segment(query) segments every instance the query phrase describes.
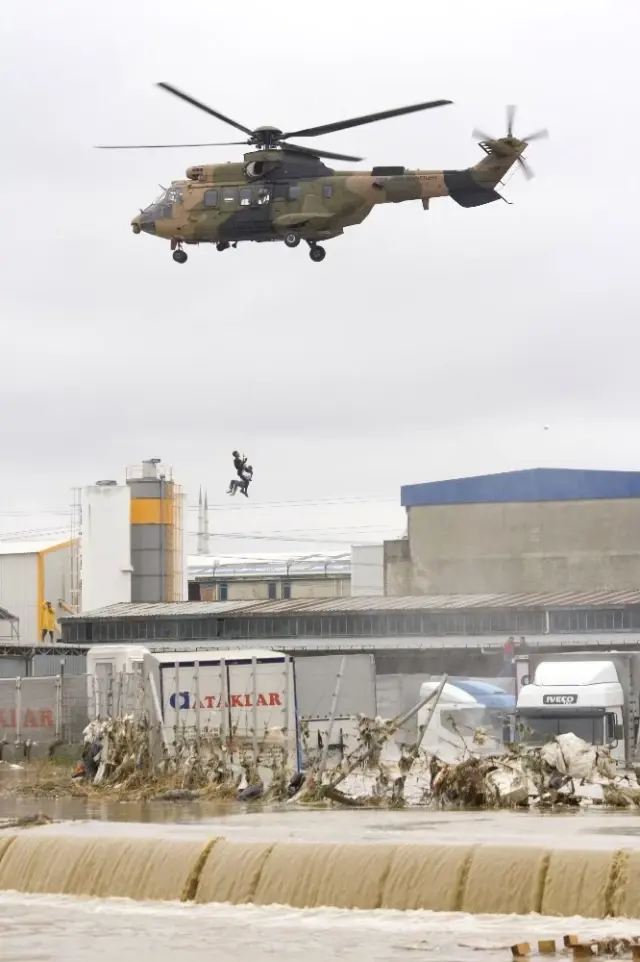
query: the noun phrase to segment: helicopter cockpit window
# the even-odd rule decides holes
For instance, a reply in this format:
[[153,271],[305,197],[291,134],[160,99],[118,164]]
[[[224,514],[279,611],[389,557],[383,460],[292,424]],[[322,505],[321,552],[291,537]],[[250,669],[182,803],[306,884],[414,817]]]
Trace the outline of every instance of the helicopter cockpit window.
[[222,200],[223,204],[232,204],[236,202],[237,196],[236,187],[226,187],[222,189]]
[[256,198],[258,205],[263,205],[268,204],[271,198],[271,193],[270,188],[261,185],[257,188],[256,193]]
[[252,202],[253,196],[253,192],[251,188],[242,188],[239,192],[239,200],[240,206],[250,206]]
[[175,203],[182,203],[183,197],[183,192],[181,187],[171,187],[162,191],[150,206],[161,205],[171,205]]
[[204,192],[203,203],[205,207],[216,207],[218,204],[218,189],[209,189]]

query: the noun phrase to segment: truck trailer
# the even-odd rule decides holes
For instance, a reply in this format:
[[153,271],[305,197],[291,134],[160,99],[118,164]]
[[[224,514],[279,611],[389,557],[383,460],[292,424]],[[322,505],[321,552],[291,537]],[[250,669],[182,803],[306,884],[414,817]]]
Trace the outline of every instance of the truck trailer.
[[261,741],[277,738],[276,732],[285,732],[289,748],[299,754],[320,749],[329,732],[329,719],[334,713],[330,748],[349,751],[355,742],[358,714],[376,717],[375,661],[371,654],[333,655],[291,657],[272,649],[209,649],[153,650],[142,646],[95,645],[87,653],[88,691],[90,720],[144,710],[161,722],[169,744],[177,730],[214,730],[250,741],[257,730]]

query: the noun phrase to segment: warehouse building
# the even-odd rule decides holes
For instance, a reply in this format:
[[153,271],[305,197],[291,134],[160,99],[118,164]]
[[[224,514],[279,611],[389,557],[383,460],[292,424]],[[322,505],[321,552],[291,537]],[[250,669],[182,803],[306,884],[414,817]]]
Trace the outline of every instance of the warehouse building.
[[556,469],[543,468],[403,486],[400,499],[407,512],[408,538],[384,543],[385,595],[501,594],[566,592],[629,591],[640,586],[640,472]]
[[259,555],[221,557],[196,555],[188,558],[189,601],[289,600],[330,598],[357,595],[373,596],[384,594],[383,545],[366,545],[355,545],[348,551],[297,554],[275,553]]
[[[0,634],[10,632],[14,639],[26,644],[34,644],[40,640],[42,627],[42,614],[44,602],[50,601],[55,612],[57,623],[72,601],[72,588],[71,584],[73,541],[61,541],[0,543],[0,608],[11,614],[13,620],[9,622],[5,619]],[[54,637],[61,636],[57,630]]]
[[640,589],[631,592],[559,593],[544,595],[488,595],[352,598],[297,601],[192,602],[173,604],[122,604],[63,618],[63,643],[70,646],[120,643],[201,648],[270,647],[293,654],[329,652],[375,652],[377,672],[425,671],[475,674],[479,677],[495,677],[501,669],[505,644],[510,641],[517,651],[526,651],[529,647],[559,650],[569,647],[626,648],[640,649]]

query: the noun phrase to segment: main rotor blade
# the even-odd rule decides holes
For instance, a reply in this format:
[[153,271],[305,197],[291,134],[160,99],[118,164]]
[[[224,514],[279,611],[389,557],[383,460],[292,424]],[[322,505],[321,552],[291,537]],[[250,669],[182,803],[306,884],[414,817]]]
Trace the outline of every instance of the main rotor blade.
[[516,105],[507,106],[507,135],[509,138],[513,137],[513,126],[515,117],[516,109]]
[[188,148],[235,145],[244,145],[248,142],[245,141],[241,142],[226,142],[210,143],[188,144],[156,144],[134,145],[95,145],[95,149],[155,149],[178,148]]
[[472,132],[472,137],[477,140],[481,142],[494,142],[495,138],[480,130],[474,129]]
[[524,137],[518,139],[528,143],[536,140],[545,139],[549,138],[549,133],[547,129],[542,129]]
[[284,134],[283,139],[290,137],[312,137],[379,121],[410,113],[446,105],[453,104],[448,100],[436,100],[415,105],[379,112],[321,126],[307,128]]
[[535,175],[533,171],[527,162],[522,156],[518,156],[517,160],[521,167],[523,173],[527,180],[533,179]]
[[285,150],[290,150],[297,152],[322,158],[355,162],[361,162],[363,158],[332,152],[316,150],[304,147],[286,142],[282,142],[281,146]]
[[165,82],[158,82],[158,86],[188,103],[216,118],[242,131],[250,136],[253,131],[198,101],[169,84]]

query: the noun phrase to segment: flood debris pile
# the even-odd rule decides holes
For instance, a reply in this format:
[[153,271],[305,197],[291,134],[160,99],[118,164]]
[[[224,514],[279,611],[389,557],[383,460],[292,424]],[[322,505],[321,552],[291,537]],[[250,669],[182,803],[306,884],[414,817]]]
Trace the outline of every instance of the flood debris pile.
[[[73,777],[75,782],[85,786],[87,794],[107,794],[128,798],[176,801],[215,798],[234,798],[243,793],[251,797],[261,797],[267,794],[286,796],[287,774],[287,754],[282,734],[270,729],[249,748],[241,741],[234,743],[233,733],[225,739],[218,730],[203,730],[199,733],[183,729],[175,731],[172,742],[168,742],[159,725],[153,726],[145,719],[128,715],[124,717],[91,722],[84,731],[84,750]],[[265,792],[264,781],[269,782],[269,792]]]
[[[451,734],[457,743],[453,761],[444,761],[425,736],[448,676],[406,713],[393,719],[357,715],[355,747],[349,752],[331,753],[331,722],[324,741],[312,738],[302,723],[299,742],[282,728],[267,728],[263,732],[175,727],[170,730],[141,716],[130,715],[91,722],[84,731],[84,750],[72,778],[66,777],[66,790],[38,780],[26,794],[56,794],[105,795],[124,800],[184,801],[214,799],[235,799],[249,803],[257,801],[288,801],[294,804],[400,808],[409,805],[472,809],[502,807],[574,807],[591,803],[640,809],[640,788],[635,777],[619,777],[610,756],[572,734],[557,735],[542,745],[508,744],[491,753],[492,735],[478,728],[464,733],[454,723]],[[394,737],[421,710],[420,722],[412,742]]]
[[640,937],[610,937],[582,940],[577,936],[572,934],[564,936],[560,943],[557,939],[538,940],[535,950],[529,942],[517,943],[511,947],[511,955],[513,959],[547,958],[559,955],[564,958],[585,959],[596,957],[602,959],[628,959],[640,962]]
[[577,806],[591,802],[622,805],[640,804],[640,789],[632,787],[629,779],[616,776],[615,766],[606,752],[601,752],[572,733],[555,736],[542,746],[512,746],[503,753],[486,756],[469,755],[457,763],[445,764],[433,755],[430,760],[431,782],[425,800],[438,805],[473,808],[494,807],[530,807]]
[[51,824],[55,820],[43,813],[33,813],[35,814],[6,819],[0,819],[0,831],[11,829],[36,827]]

